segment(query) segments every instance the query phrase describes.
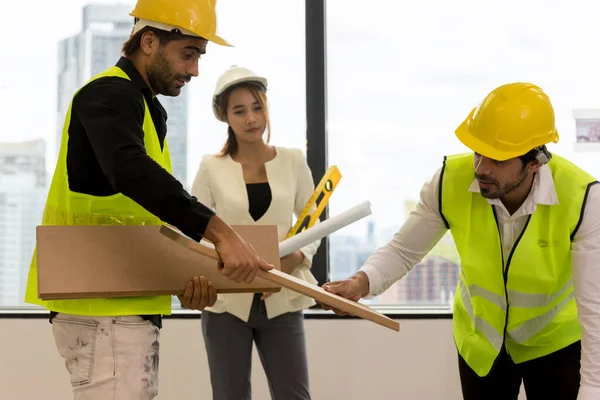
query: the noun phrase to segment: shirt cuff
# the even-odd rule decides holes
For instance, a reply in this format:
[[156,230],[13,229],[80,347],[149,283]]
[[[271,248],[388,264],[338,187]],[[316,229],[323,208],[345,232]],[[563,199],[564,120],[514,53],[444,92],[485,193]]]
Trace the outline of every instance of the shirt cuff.
[[194,202],[191,207],[191,211],[182,216],[181,224],[172,223],[176,226],[185,234],[198,242],[202,240],[209,222],[212,217],[216,215],[215,211],[198,202]]
[[303,270],[307,270],[311,268],[312,264],[312,256],[307,256],[307,254],[304,249],[300,249],[300,251],[303,255],[304,256],[303,260],[296,268],[296,269]]
[[369,264],[365,264],[358,270],[366,274],[368,278],[369,288],[369,294],[363,298],[367,299],[371,299],[375,297],[380,294],[383,290],[381,288],[381,279],[380,274],[377,268]]
[[598,387],[584,384],[580,386],[578,394],[577,400],[595,400],[600,399],[600,387]]

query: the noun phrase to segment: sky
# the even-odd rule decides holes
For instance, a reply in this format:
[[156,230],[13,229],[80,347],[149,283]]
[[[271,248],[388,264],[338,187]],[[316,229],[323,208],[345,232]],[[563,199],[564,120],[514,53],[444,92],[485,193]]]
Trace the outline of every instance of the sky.
[[600,29],[600,3],[592,1],[504,1],[500,3],[476,0],[400,2],[377,0],[368,2],[352,0],[330,1],[328,5],[328,106],[330,161],[338,164],[345,177],[330,201],[332,212],[343,207],[343,202],[366,191],[373,204],[373,214],[378,225],[378,243],[386,242],[406,217],[403,200],[418,200],[421,186],[441,165],[443,155],[467,150],[454,136],[454,130],[489,91],[502,84],[514,81],[528,81],[539,85],[549,94],[555,108],[556,121],[561,141],[548,147],[600,176],[599,152],[574,153],[575,126],[571,110],[581,108],[600,108]]
[[[344,177],[329,201],[331,216],[369,199],[380,245],[387,240],[406,218],[404,200],[418,200],[420,186],[440,167],[443,155],[466,150],[452,133],[478,102],[495,87],[511,81],[529,81],[540,85],[552,98],[561,141],[549,147],[600,176],[599,152],[574,152],[575,130],[572,109],[600,109],[600,28],[600,2],[589,0],[538,0],[518,1],[434,0],[410,1],[378,0],[327,0],[327,40],[329,163],[337,165]],[[217,152],[225,139],[226,126],[215,119],[210,108],[212,92],[218,76],[233,64],[245,66],[267,77],[273,129],[272,144],[305,149],[306,122],[304,0],[219,0],[219,33],[236,47],[225,48],[210,44],[200,64],[200,76],[183,90],[189,90],[188,179],[191,183],[203,154]],[[53,170],[56,127],[57,43],[81,30],[81,11],[87,0],[63,0],[56,2],[29,0],[25,21],[20,3],[8,2],[0,15],[0,52],[4,60],[0,65],[0,108],[2,115],[0,141],[16,141],[43,138],[48,141],[48,169]],[[365,219],[345,229],[344,233],[362,236],[366,233]],[[96,0],[99,4],[116,1]]]

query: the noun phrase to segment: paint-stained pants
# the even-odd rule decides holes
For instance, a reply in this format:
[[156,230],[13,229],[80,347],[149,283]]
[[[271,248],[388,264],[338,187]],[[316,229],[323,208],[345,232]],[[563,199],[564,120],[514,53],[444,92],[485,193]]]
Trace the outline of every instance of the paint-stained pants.
[[90,317],[59,314],[52,321],[53,331],[58,352],[64,358],[66,367],[70,375],[75,400],[144,400],[156,398],[158,391],[159,338],[159,327],[137,316],[113,317]]

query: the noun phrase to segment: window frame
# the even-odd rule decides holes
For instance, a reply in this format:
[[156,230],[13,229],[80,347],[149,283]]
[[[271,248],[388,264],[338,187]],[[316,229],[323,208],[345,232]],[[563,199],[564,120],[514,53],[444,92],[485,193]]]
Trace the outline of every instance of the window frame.
[[[305,0],[306,48],[306,75],[307,161],[312,173],[315,184],[319,182],[329,166],[328,161],[327,101],[327,27],[326,0]],[[392,318],[401,319],[452,319],[453,312],[442,312],[437,307],[398,305],[383,306],[373,305],[372,308]],[[326,236],[313,259],[311,271],[320,285],[330,280],[330,243]],[[321,222],[329,217],[329,206],[327,205],[320,217]],[[317,304],[313,309],[321,308]]]
[[[321,180],[328,167],[327,106],[327,97],[326,34],[326,0],[305,0],[305,4],[306,66],[306,118],[307,162],[312,172],[313,179],[316,185]],[[322,241],[317,252],[313,258],[311,271],[320,285],[330,280],[329,247],[329,240],[326,236]],[[329,208],[327,204],[320,217],[321,222],[329,216]]]
[[[327,57],[326,0],[305,0],[305,34],[306,102],[306,152],[307,162],[312,172],[314,183],[318,184],[328,168],[327,96]],[[372,307],[390,318],[399,319],[452,319],[452,312],[440,312],[435,308],[425,307],[414,312],[415,307],[401,305],[395,306],[376,306]],[[320,285],[330,280],[330,252],[329,239],[325,237],[313,259],[311,271]],[[22,319],[35,318],[48,318],[49,312],[38,308],[18,307],[0,307],[0,318]],[[352,316],[341,317],[329,312],[324,312],[319,304],[305,311],[305,318],[310,319],[320,319],[359,318]],[[171,316],[164,316],[165,319],[195,319],[200,318],[202,312],[178,309],[173,309]],[[329,206],[327,205],[320,217],[321,222],[329,217]]]

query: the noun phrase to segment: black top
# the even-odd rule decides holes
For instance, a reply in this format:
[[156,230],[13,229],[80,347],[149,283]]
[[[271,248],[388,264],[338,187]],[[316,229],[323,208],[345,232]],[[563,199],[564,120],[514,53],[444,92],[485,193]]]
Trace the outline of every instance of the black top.
[[[123,56],[116,64],[129,76],[130,80],[114,77],[105,77],[95,80],[84,87],[73,98],[66,160],[70,189],[75,192],[98,196],[109,196],[120,192],[132,199],[163,221],[175,226],[188,236],[198,241],[202,238],[208,223],[214,212],[185,191],[181,183],[146,154],[142,127],[145,111],[144,98],[148,105],[162,149],[167,131],[167,113],[158,100],[152,94],[149,88],[133,64]],[[161,316],[145,316],[156,324],[161,327]]]
[[[263,183],[258,183],[246,184],[247,192],[249,203],[249,213],[256,222],[265,214],[269,207],[272,200],[272,194],[268,181]],[[262,293],[255,293],[254,298],[254,302],[261,302]]]
[[249,213],[256,222],[258,220],[265,214],[269,207],[272,199],[272,195],[268,181],[263,183],[258,183],[246,184],[249,202]]

